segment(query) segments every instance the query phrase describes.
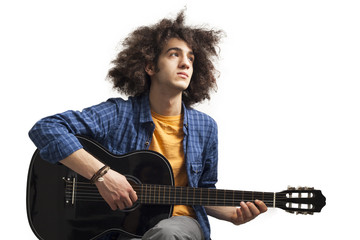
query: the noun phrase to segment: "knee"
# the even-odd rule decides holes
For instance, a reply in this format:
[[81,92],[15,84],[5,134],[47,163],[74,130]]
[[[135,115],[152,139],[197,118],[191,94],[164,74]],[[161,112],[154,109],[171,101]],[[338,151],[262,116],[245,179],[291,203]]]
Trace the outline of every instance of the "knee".
[[181,235],[181,230],[180,232],[178,228],[171,226],[165,226],[167,227],[162,227],[160,230],[161,235],[165,238],[162,239],[183,239],[178,237],[182,237]]
[[171,240],[184,239],[188,239],[186,234],[178,228],[174,226],[168,225],[166,226],[157,226],[149,230],[143,237],[143,239],[166,239]]
[[145,233],[142,239],[145,240],[161,240],[165,239],[170,240],[178,240],[182,239],[187,240],[203,239],[202,231],[200,225],[194,223],[193,219],[187,217],[183,217],[179,216],[180,217],[175,217],[168,219],[160,221],[157,225]]

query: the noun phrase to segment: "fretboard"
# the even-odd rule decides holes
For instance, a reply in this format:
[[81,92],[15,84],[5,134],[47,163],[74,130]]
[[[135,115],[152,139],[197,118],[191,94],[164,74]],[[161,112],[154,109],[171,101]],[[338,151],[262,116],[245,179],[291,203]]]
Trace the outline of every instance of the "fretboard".
[[249,201],[253,202],[257,199],[262,201],[269,206],[273,206],[276,199],[276,193],[272,192],[241,191],[233,190],[214,189],[204,188],[177,187],[165,185],[161,185],[142,184],[140,185],[133,186],[137,194],[139,203],[148,204],[184,205],[192,205],[215,206],[239,206],[241,201]]

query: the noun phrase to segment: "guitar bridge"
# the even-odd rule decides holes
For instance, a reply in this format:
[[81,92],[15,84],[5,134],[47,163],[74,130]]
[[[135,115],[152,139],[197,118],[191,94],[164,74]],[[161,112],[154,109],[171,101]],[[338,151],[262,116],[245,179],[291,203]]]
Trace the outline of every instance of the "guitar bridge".
[[63,177],[62,179],[65,181],[65,204],[68,205],[74,205],[75,199],[75,193],[76,179],[74,176],[72,179],[68,177],[68,178]]

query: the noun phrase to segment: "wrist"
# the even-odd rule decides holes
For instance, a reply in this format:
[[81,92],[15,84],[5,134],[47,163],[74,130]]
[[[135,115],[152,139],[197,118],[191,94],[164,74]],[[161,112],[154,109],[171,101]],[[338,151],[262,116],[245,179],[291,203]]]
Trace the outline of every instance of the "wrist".
[[110,167],[106,165],[105,165],[102,167],[96,172],[95,173],[91,178],[90,181],[91,184],[95,184],[96,182],[100,182],[104,180],[103,177],[110,169]]

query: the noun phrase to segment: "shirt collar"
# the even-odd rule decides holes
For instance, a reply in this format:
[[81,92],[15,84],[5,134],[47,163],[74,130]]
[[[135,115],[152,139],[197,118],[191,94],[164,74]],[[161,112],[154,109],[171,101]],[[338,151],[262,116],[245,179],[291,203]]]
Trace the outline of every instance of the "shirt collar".
[[[149,95],[147,94],[145,94],[140,97],[140,122],[142,123],[146,123],[153,122],[151,114],[150,104],[149,99]],[[188,115],[189,113],[184,103],[182,103],[182,106],[184,117],[183,123],[184,127],[184,133],[187,134],[189,123],[188,124],[189,119]]]
[[147,94],[145,94],[140,97],[140,123],[144,123],[153,122],[151,114],[149,98],[149,95]]
[[187,133],[189,125],[188,120],[189,122],[189,118],[188,116],[189,112],[184,103],[182,103],[183,115],[184,113],[183,126],[184,126],[183,129],[185,135],[187,135]]

